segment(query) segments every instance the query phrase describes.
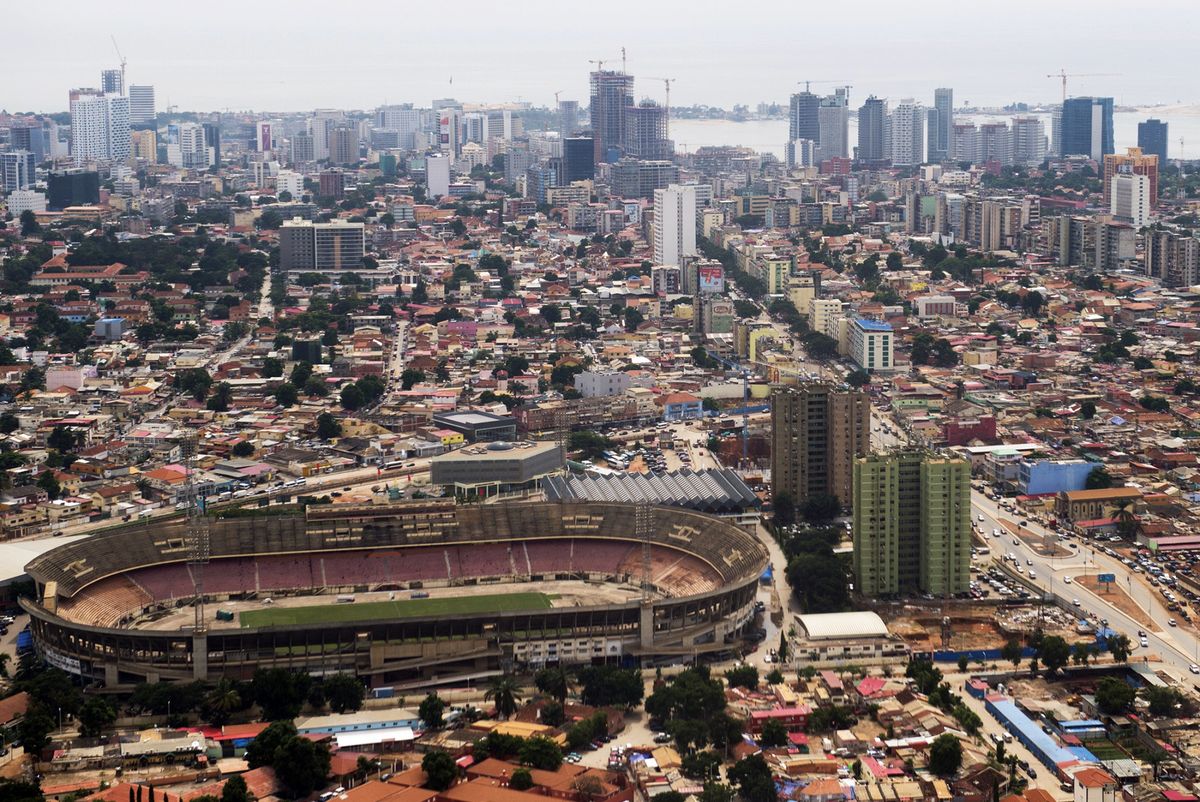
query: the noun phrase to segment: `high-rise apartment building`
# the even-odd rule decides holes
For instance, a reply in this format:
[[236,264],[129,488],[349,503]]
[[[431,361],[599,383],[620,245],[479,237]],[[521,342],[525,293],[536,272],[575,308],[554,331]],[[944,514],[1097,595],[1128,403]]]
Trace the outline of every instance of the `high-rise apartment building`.
[[648,160],[668,160],[674,157],[673,143],[667,137],[668,126],[667,109],[652,100],[647,99],[634,106],[626,108],[624,155],[633,158]]
[[857,458],[853,466],[853,567],[858,590],[867,597],[911,595],[920,592],[946,597],[969,590],[970,579],[971,517],[970,508],[970,464],[965,460],[944,458],[917,451],[903,451]]
[[1129,172],[1117,172],[1110,181],[1110,211],[1116,221],[1128,223],[1136,228],[1141,228],[1147,225],[1151,214],[1150,189],[1150,180],[1148,176]]
[[1128,173],[1145,176],[1149,179],[1150,207],[1155,208],[1157,204],[1160,165],[1157,155],[1144,154],[1140,148],[1128,148],[1125,154],[1110,153],[1105,155],[1103,161],[1103,177],[1104,199],[1106,206],[1111,204],[1111,193],[1113,177],[1120,173]]
[[156,123],[156,111],[155,88],[150,85],[133,85],[129,86],[130,118],[131,126],[148,126]]
[[595,174],[594,163],[594,142],[592,136],[568,136],[563,141],[563,185],[569,184],[575,181],[586,180],[592,180]]
[[855,390],[838,390],[829,384],[811,383],[793,387],[777,387],[772,393],[772,491],[775,498],[785,493],[798,505],[815,496],[834,495],[846,506],[852,499],[853,461],[870,452],[870,401],[866,393]]
[[1113,97],[1081,97],[1067,99],[1062,105],[1062,156],[1086,156],[1097,161],[1114,152],[1113,135]]
[[634,77],[623,72],[608,70],[598,70],[590,73],[590,118],[594,144],[594,163],[617,161],[625,142],[626,112],[633,103]]
[[980,163],[979,131],[974,122],[955,124],[952,129],[950,147],[948,157],[954,161],[975,164]]
[[35,163],[34,154],[27,150],[0,152],[0,192],[9,193],[19,190],[26,189],[33,184],[35,177]]
[[357,164],[359,159],[358,148],[358,139],[356,131],[352,128],[347,126],[339,126],[332,129],[329,133],[328,141],[329,145],[329,159],[332,164],[341,165],[348,165]]
[[849,154],[848,126],[849,119],[848,96],[844,88],[838,90],[836,94],[822,98],[817,111],[819,137],[814,149],[814,160],[816,164],[835,158],[847,158]]
[[283,270],[303,270],[317,272],[335,271],[361,267],[364,253],[364,224],[335,221],[327,223],[316,223],[300,218],[284,221],[279,231],[280,253],[280,264]]
[[203,126],[196,123],[185,122],[168,125],[167,162],[175,166],[190,169],[207,169],[212,162]]
[[1200,240],[1194,234],[1165,230],[1147,230],[1144,240],[1144,257],[1146,274],[1159,280],[1167,287],[1189,287],[1200,283]]
[[345,188],[345,173],[339,168],[323,170],[318,178],[318,193],[320,197],[338,200],[344,198]]
[[151,163],[156,163],[158,158],[157,147],[157,133],[154,129],[131,130],[131,157]]
[[221,159],[221,133],[220,124],[216,122],[206,122],[201,124],[204,131],[205,140],[212,153],[212,163],[219,166]]
[[298,132],[291,137],[291,163],[294,165],[302,164],[315,161],[313,134],[306,132]]
[[1157,155],[1160,168],[1165,166],[1167,162],[1168,146],[1168,123],[1153,118],[1138,123],[1138,146],[1146,155]]
[[1012,166],[1014,159],[1014,150],[1012,133],[1005,122],[983,123],[979,128],[979,147],[980,163],[994,162],[1002,166]]
[[929,162],[938,162],[946,160],[949,156],[953,126],[953,88],[948,88],[935,88],[932,125],[928,133]]
[[1047,157],[1047,148],[1044,124],[1039,118],[1030,116],[1012,118],[1013,160],[1015,164],[1023,166],[1039,166]]
[[427,193],[430,198],[437,199],[449,194],[450,174],[450,159],[444,155],[428,155],[425,160],[426,166],[426,179]]
[[101,71],[101,91],[106,94],[115,94],[120,95],[124,94],[123,71],[120,69],[110,69]]
[[122,161],[130,157],[130,136],[129,99],[120,95],[96,93],[92,90],[78,90],[71,93],[70,107],[71,119],[71,152],[77,163],[94,160]]
[[697,255],[696,232],[696,185],[672,184],[654,191],[653,242],[655,264],[681,266],[683,258]]
[[896,166],[914,166],[923,163],[925,159],[925,140],[924,131],[925,115],[922,107],[909,98],[898,103],[890,116],[891,163]]
[[885,125],[888,114],[887,100],[870,96],[859,109],[858,118],[858,143],[857,160],[867,164],[880,164],[887,161],[891,154],[885,151]]

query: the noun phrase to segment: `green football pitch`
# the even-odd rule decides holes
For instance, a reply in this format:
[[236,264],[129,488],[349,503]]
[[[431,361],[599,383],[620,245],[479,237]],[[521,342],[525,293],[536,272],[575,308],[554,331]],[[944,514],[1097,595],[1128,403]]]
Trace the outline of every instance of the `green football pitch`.
[[331,598],[328,603],[297,607],[280,607],[240,612],[239,620],[242,627],[260,627],[305,624],[332,624],[350,622],[459,614],[544,609],[552,607],[550,597],[543,593],[528,592],[503,594],[396,600],[372,602],[334,603]]

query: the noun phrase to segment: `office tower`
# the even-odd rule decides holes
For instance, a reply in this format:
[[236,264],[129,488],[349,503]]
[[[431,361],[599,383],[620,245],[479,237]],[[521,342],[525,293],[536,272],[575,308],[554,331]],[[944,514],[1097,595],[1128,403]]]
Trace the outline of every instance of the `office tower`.
[[696,232],[696,186],[672,184],[654,191],[653,241],[654,263],[661,265],[683,265],[683,258],[697,255]]
[[857,158],[860,162],[878,164],[887,160],[891,156],[884,151],[885,135],[885,120],[888,115],[887,100],[870,96],[859,109],[858,120],[858,147]]
[[101,91],[105,94],[115,94],[120,95],[124,94],[123,73],[122,69],[108,69],[101,72]]
[[582,180],[592,180],[594,176],[594,142],[592,136],[588,135],[567,136],[563,142],[563,185]]
[[800,139],[808,139],[816,142],[820,141],[819,115],[820,99],[816,94],[806,91],[792,94],[790,99],[789,120],[789,141]]
[[510,182],[515,182],[519,176],[524,176],[529,167],[534,163],[534,157],[530,150],[528,142],[516,142],[509,144],[505,151],[504,163],[506,180]]
[[652,198],[655,190],[666,187],[673,183],[679,183],[679,167],[672,162],[665,160],[639,160],[623,158],[610,167],[611,195],[622,198]]
[[293,135],[291,139],[291,163],[294,165],[302,164],[315,161],[314,146],[314,139],[312,133],[301,132]]
[[1060,104],[1052,107],[1051,112],[1051,130],[1049,151],[1047,156],[1056,157],[1062,157],[1062,107]]
[[130,121],[133,126],[152,125],[156,124],[156,104],[154,87],[149,85],[131,85],[129,89],[130,111]]
[[558,129],[561,136],[565,138],[570,136],[578,131],[579,109],[578,101],[566,100],[558,101]]
[[1200,239],[1191,234],[1168,230],[1152,230],[1146,232],[1144,239],[1144,260],[1146,274],[1161,281],[1165,287],[1189,287],[1200,283]]
[[427,155],[426,160],[426,184],[428,197],[436,200],[449,194],[450,174],[450,159],[445,155]]
[[1109,97],[1098,98],[1088,97],[1068,98],[1062,105],[1062,131],[1061,138],[1062,156],[1084,156],[1099,161],[1106,155],[1114,152],[1113,135],[1113,99]]
[[10,134],[9,145],[14,150],[26,150],[33,154],[35,163],[40,163],[46,160],[48,155],[45,133],[40,123],[30,125],[15,125],[10,128]]
[[52,173],[48,178],[48,206],[51,211],[59,211],[70,206],[94,204],[99,203],[99,174],[94,171],[72,169],[58,173]]
[[1150,180],[1147,175],[1128,172],[1118,172],[1110,179],[1110,211],[1116,221],[1132,224],[1136,229],[1146,225],[1151,214],[1150,193]]
[[667,109],[653,101],[648,99],[626,109],[624,155],[632,158],[653,160],[674,158],[673,144],[667,137]]
[[154,129],[131,130],[131,157],[151,163],[156,163],[158,159],[157,144],[157,133]]
[[212,153],[212,164],[219,165],[221,161],[221,140],[220,123],[206,122],[201,124],[204,132],[205,140]]
[[1159,184],[1159,161],[1157,156],[1144,154],[1140,148],[1130,147],[1125,154],[1110,153],[1105,155],[1103,161],[1103,174],[1104,204],[1109,207],[1111,200],[1111,185],[1113,177],[1119,173],[1126,172],[1147,177],[1149,181],[1150,203],[1151,209],[1156,208]]
[[1012,166],[1014,159],[1014,149],[1011,131],[1005,122],[982,124],[979,128],[979,143],[980,161],[984,163],[995,162],[1002,166]]
[[344,116],[339,110],[318,110],[307,122],[307,129],[312,138],[313,160],[318,161],[329,160],[330,154],[329,139],[332,131],[342,120]]
[[909,98],[899,102],[890,115],[891,147],[891,163],[896,166],[915,166],[924,162],[924,129],[925,115],[922,107]]
[[853,460],[870,452],[870,401],[866,393],[855,390],[837,390],[829,384],[811,383],[795,387],[779,387],[772,392],[772,488],[775,499],[785,493],[798,506],[814,496],[836,495],[844,506],[852,500]]
[[458,159],[462,142],[462,120],[463,114],[461,109],[450,107],[438,109],[438,123],[437,128],[438,146],[441,151],[448,154],[451,159]]
[[486,125],[483,133],[484,141],[501,139],[511,141],[518,136],[515,127],[519,122],[519,118],[514,118],[511,109],[488,110],[485,117]]
[[542,162],[531,166],[526,170],[525,177],[526,181],[524,197],[534,200],[540,205],[547,202],[547,191],[551,188],[557,186],[558,172],[550,163]]
[[329,160],[332,164],[341,165],[357,164],[359,159],[358,148],[358,141],[356,133],[353,129],[347,126],[339,126],[330,131],[329,138]]
[[280,256],[280,267],[285,270],[305,270],[317,272],[337,271],[362,267],[362,260],[364,253],[364,224],[335,221],[327,223],[316,223],[298,218],[285,221],[279,230]]
[[932,119],[933,126],[929,130],[929,162],[940,162],[946,160],[950,152],[953,122],[953,88],[936,88],[934,96],[934,105]]
[[92,160],[122,161],[130,157],[129,99],[118,95],[93,93],[89,90],[77,90],[78,94],[74,91],[70,102],[72,154],[77,163]]
[[34,154],[27,150],[16,150],[5,152],[0,152],[0,191],[8,193],[27,188],[33,184],[35,179],[35,161]]
[[939,457],[917,451],[904,451],[858,458],[853,465],[853,567],[858,590],[867,597],[912,595],[922,591],[942,598],[967,591],[970,583],[971,514],[970,509],[970,464],[965,460]]
[[1036,117],[1017,117],[1012,119],[1013,160],[1015,164],[1023,166],[1037,166],[1046,160],[1047,152],[1044,123]]
[[210,152],[206,140],[203,126],[196,123],[184,122],[167,126],[167,160],[169,164],[180,168],[205,170],[211,165]]
[[620,156],[625,139],[625,117],[627,108],[633,105],[633,77],[622,72],[607,70],[590,72],[590,119],[594,145],[594,163],[615,162]]
[[380,108],[377,113],[377,123],[380,128],[396,131],[398,139],[398,147],[405,149],[410,149],[414,147],[414,135],[422,130],[422,114],[420,110],[413,108],[409,105],[395,107],[391,106]]
[[266,153],[271,151],[274,147],[274,131],[272,121],[257,121],[254,128],[255,132],[254,137],[254,150],[261,153]]
[[344,197],[345,189],[345,176],[342,170],[337,168],[324,170],[318,176],[318,192],[321,197],[339,200]]
[[1168,123],[1153,118],[1138,123],[1138,146],[1146,155],[1157,155],[1160,168],[1166,165],[1168,150]]
[[846,158],[849,154],[848,125],[849,118],[848,97],[844,89],[839,89],[836,94],[822,98],[817,111],[818,121],[818,138],[813,155],[815,165],[834,158]]

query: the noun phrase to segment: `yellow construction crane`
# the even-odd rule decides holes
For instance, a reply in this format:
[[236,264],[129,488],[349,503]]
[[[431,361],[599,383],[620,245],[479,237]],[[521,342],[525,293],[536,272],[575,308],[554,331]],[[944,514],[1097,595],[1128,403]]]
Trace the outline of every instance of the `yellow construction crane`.
[[1064,102],[1067,98],[1067,79],[1081,77],[1112,77],[1120,75],[1119,73],[1097,73],[1085,74],[1081,73],[1069,74],[1064,71],[1066,70],[1060,68],[1060,72],[1046,75],[1047,78],[1057,78],[1061,79],[1062,91],[1062,98]]
[[801,83],[805,85],[805,91],[808,92],[811,84],[839,84],[848,89],[854,87],[841,79],[837,79],[835,80],[807,80],[797,81],[797,85]]

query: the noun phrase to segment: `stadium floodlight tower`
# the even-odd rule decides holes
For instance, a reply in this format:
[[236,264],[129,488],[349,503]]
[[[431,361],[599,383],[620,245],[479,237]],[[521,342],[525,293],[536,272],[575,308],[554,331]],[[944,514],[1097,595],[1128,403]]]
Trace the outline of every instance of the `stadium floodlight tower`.
[[194,589],[194,634],[201,635],[206,631],[207,623],[204,608],[203,574],[210,557],[210,540],[209,521],[206,513],[205,502],[199,493],[193,464],[198,450],[198,437],[195,431],[186,434],[182,443],[185,469],[184,500],[186,507],[186,530],[187,562]]
[[643,603],[649,603],[653,596],[652,571],[652,558],[651,539],[654,527],[654,509],[649,503],[643,502],[637,504],[635,511],[635,533],[642,546],[641,587]]

